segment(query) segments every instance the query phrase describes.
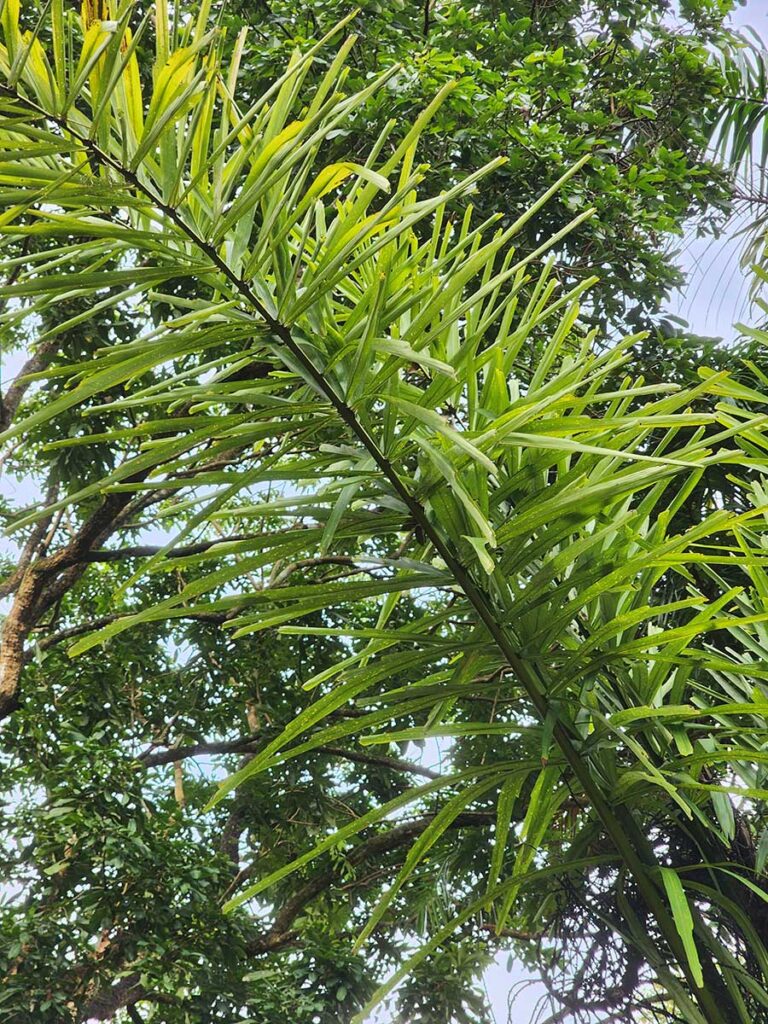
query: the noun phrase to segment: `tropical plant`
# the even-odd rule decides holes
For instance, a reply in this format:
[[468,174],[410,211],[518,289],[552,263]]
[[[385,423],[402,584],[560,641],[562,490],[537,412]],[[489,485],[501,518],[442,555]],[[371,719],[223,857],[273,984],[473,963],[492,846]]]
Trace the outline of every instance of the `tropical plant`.
[[[766,127],[768,69],[764,42],[755,31],[731,34],[717,53],[724,80],[724,90],[718,116],[712,126],[712,147],[721,161],[728,169],[732,182],[731,233],[739,236],[742,242],[741,266],[747,273],[752,298],[757,300],[757,308],[764,314],[764,300],[758,298],[765,284],[766,272],[765,242],[766,226],[765,205],[768,192],[766,174],[768,170],[768,131]],[[748,339],[751,335],[749,327],[742,327],[743,333]]]
[[[348,1000],[361,943],[397,933],[401,910],[430,902],[430,857],[460,827],[494,827],[449,895],[444,921],[372,996],[377,1001],[447,951],[455,977],[478,962],[450,937],[486,927],[497,936],[575,936],[584,951],[573,968],[578,993],[596,946],[602,947],[601,988],[588,1009],[713,1024],[760,1020],[768,1003],[763,841],[765,678],[764,434],[760,392],[705,368],[696,387],[644,383],[631,364],[635,337],[605,348],[579,316],[592,280],[559,290],[551,254],[591,213],[587,209],[532,251],[516,254],[513,240],[584,167],[579,160],[507,227],[454,212],[504,161],[496,158],[438,195],[420,196],[419,137],[451,89],[447,85],[396,142],[388,123],[365,158],[326,161],[333,134],[398,74],[396,66],[345,96],[347,38],[326,58],[343,25],[305,52],[259,97],[237,91],[244,34],[231,47],[209,26],[210,2],[194,17],[161,1],[140,17],[131,3],[86,4],[78,17],[56,0],[38,17],[7,0],[2,9],[0,123],[6,332],[37,332],[32,365],[4,397],[4,442],[26,445],[55,467],[45,504],[13,519],[26,544],[4,587],[14,597],[4,624],[0,687],[4,715],[18,709],[29,639],[51,620],[59,623],[24,676],[53,711],[59,643],[92,668],[141,635],[141,675],[167,654],[168,626],[185,620],[225,627],[227,660],[264,642],[259,669],[293,671],[302,649],[318,644],[302,701],[284,695],[279,728],[262,729],[252,702],[247,736],[227,736],[217,752],[242,752],[245,763],[220,786],[199,831],[225,809],[241,814],[232,791],[272,800],[270,784],[322,754],[373,766],[382,743],[381,769],[403,770],[390,747],[442,737],[455,742],[449,770],[418,785],[365,793],[365,807],[314,819],[312,841],[254,859],[230,880],[224,917],[207,897],[221,881],[220,865],[177,901],[162,970],[179,936],[199,928],[260,955],[284,946],[311,898],[379,855],[389,871],[368,881],[366,911],[324,920],[332,987],[349,1018],[365,1000]],[[141,921],[156,922],[158,889],[148,886],[128,940],[101,906],[83,930],[103,929],[97,956],[116,954],[120,979],[104,998],[80,987],[65,1012],[105,1017],[120,1007],[182,1005],[196,983],[191,954],[181,988],[167,993],[157,963],[142,955]],[[81,832],[60,783],[45,794],[42,815],[62,813],[73,830],[47,872],[65,886],[100,888],[113,874],[70,875]],[[142,810],[113,813],[121,843],[147,818],[125,762],[104,787],[105,799]],[[96,764],[103,733],[71,736],[68,752],[80,773]],[[721,508],[708,474],[732,466],[744,509]],[[140,539],[160,524],[160,542],[102,549],[108,537]],[[136,570],[88,575],[88,566],[127,560]],[[7,954],[11,999],[26,949]],[[272,926],[254,940],[248,930],[272,906]],[[279,984],[256,978],[281,1013]],[[250,1001],[242,988],[231,998],[244,1020]],[[221,688],[208,709],[213,720],[228,697]],[[352,946],[334,947],[348,926],[358,932]],[[206,978],[216,977],[215,954],[206,948]],[[142,878],[155,857],[144,839]],[[82,473],[62,469],[83,450]],[[305,87],[321,54],[326,71]],[[405,1003],[418,1014],[424,988]],[[63,846],[54,825],[48,851]],[[157,765],[180,760],[150,751]]]
[[[430,161],[429,189],[446,188],[500,154],[509,157],[475,198],[480,217],[501,213],[504,227],[530,204],[532,181],[542,193],[587,152],[592,160],[517,234],[517,251],[527,253],[571,221],[575,213],[594,205],[595,214],[572,230],[559,244],[555,271],[562,283],[576,283],[597,273],[603,282],[581,314],[605,332],[653,328],[672,288],[684,282],[673,247],[684,229],[710,234],[724,221],[730,194],[728,179],[707,152],[711,126],[722,108],[724,76],[713,56],[727,39],[728,0],[707,0],[675,6],[656,0],[629,0],[597,4],[576,0],[555,3],[479,0],[470,7],[458,0],[425,4],[363,0],[351,24],[358,39],[350,54],[350,87],[356,90],[394,63],[402,64],[402,73],[368,101],[330,142],[331,158],[365,157],[389,118],[409,125],[448,81],[455,86],[430,123],[424,149]],[[234,0],[227,8],[231,22],[259,25],[247,44],[238,82],[255,96],[280,74],[293,49],[307,47],[351,10],[344,0],[272,0],[255,5]],[[311,82],[324,70],[319,65],[306,79]]]

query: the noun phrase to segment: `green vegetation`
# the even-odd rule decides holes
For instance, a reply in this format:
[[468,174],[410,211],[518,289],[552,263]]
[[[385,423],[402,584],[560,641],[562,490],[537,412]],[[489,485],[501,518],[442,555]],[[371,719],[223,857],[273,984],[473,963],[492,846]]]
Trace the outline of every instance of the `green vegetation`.
[[2,351],[24,353],[0,408],[6,470],[41,498],[6,503],[3,520],[20,551],[7,559],[0,678],[3,766],[0,1020],[40,1024],[91,1019],[175,1024],[363,1021],[377,1004],[401,1024],[489,1021],[481,977],[502,949],[542,975],[550,1020],[753,1022],[768,1020],[767,768],[766,400],[758,330],[746,352],[670,335],[662,304],[679,276],[665,245],[690,219],[711,230],[728,212],[733,180],[703,155],[717,127],[737,161],[745,157],[727,85],[740,58],[722,27],[728,3],[686,4],[677,24],[659,3],[498,5],[288,5],[179,8],[86,0],[81,11],[5,0],[0,13],[0,251]]

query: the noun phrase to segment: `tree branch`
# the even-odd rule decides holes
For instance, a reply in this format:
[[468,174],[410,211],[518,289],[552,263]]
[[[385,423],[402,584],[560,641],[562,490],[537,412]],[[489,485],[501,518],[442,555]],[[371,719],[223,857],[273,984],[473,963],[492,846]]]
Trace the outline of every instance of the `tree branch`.
[[349,750],[333,746],[321,746],[316,749],[323,752],[332,754],[349,761],[374,766],[382,767],[394,771],[405,772],[422,776],[429,779],[440,779],[440,773],[415,763],[402,759],[394,758],[383,755],[370,754],[354,750]]
[[[295,941],[294,923],[306,906],[314,899],[333,885],[336,877],[336,867],[329,867],[314,876],[294,893],[281,907],[268,931],[248,945],[249,953],[262,953],[281,948]],[[435,814],[427,814],[413,821],[404,823],[372,837],[352,850],[346,859],[350,865],[357,866],[375,857],[382,857],[408,843],[421,834],[434,819]],[[448,828],[455,829],[485,825],[495,821],[495,812],[463,812],[454,819]],[[251,874],[246,871],[241,876],[241,881]]]
[[[137,545],[114,549],[99,549],[88,552],[83,556],[82,561],[92,563],[111,562],[135,558],[151,557],[161,552],[164,547],[156,545]],[[232,536],[203,541],[172,549],[165,554],[167,558],[178,558],[192,556],[205,553],[219,545],[256,539],[258,535],[250,534],[237,534]]]
[[213,754],[231,753],[245,750],[250,746],[262,739],[262,737],[248,736],[229,741],[211,742],[205,742],[172,748],[153,753],[151,748],[141,753],[137,758],[146,767],[155,767],[178,762],[194,756]]
[[0,429],[4,429],[11,423],[26,392],[33,382],[28,375],[39,372],[45,368],[53,354],[59,346],[61,340],[56,336],[39,345],[14,378],[4,397],[0,406]]
[[[256,743],[264,740],[264,734],[239,737],[229,741],[211,741],[170,748],[154,753],[152,747],[138,755],[138,759],[146,767],[155,767],[200,755],[245,752]],[[322,745],[315,748],[318,752],[329,754],[351,762],[422,776],[431,779],[440,778],[440,773],[410,761],[331,746]]]
[[[6,597],[13,593],[23,577],[35,554],[41,549],[46,547],[46,535],[53,518],[51,515],[45,517],[35,524],[19,556],[18,563],[16,570],[0,583],[0,598]],[[44,501],[46,506],[51,505],[56,499],[58,491],[58,483],[50,480]]]

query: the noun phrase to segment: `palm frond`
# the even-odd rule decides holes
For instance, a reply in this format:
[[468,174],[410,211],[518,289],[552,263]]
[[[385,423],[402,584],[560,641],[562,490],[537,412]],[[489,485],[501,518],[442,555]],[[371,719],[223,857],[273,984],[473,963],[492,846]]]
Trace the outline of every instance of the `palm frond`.
[[[23,32],[17,0],[5,0],[0,61],[0,237],[15,275],[4,331],[72,299],[144,324],[137,341],[109,344],[84,363],[66,359],[67,331],[88,316],[80,312],[52,328],[63,358],[41,378],[58,383],[57,398],[37,403],[2,435],[5,442],[77,412],[82,435],[54,442],[58,447],[93,442],[88,417],[108,414],[122,458],[111,473],[18,520],[19,529],[54,511],[126,493],[164,504],[169,540],[115,596],[141,591],[143,577],[212,561],[212,568],[157,605],[149,601],[72,646],[73,656],[137,624],[201,612],[221,614],[234,639],[266,630],[300,631],[315,612],[348,638],[349,657],[306,683],[318,698],[220,790],[219,800],[252,775],[344,735],[375,743],[454,734],[454,700],[492,684],[518,700],[517,714],[476,728],[530,729],[539,755],[479,764],[382,806],[296,859],[293,870],[428,792],[451,787],[442,808],[416,842],[363,934],[373,929],[433,844],[466,806],[491,796],[497,804],[498,838],[482,893],[443,934],[491,906],[499,929],[518,912],[522,894],[550,874],[578,875],[606,862],[586,852],[598,832],[616,866],[617,902],[632,885],[660,940],[655,949],[629,916],[622,926],[688,1019],[726,1024],[740,1012],[741,991],[768,1001],[762,968],[746,983],[727,931],[742,928],[726,902],[745,879],[720,878],[692,910],[697,893],[678,866],[664,865],[639,820],[654,807],[661,827],[687,834],[705,861],[715,861],[732,833],[730,796],[768,796],[760,760],[766,711],[760,663],[708,647],[707,637],[724,632],[760,648],[768,615],[762,583],[756,596],[718,579],[714,597],[700,576],[721,560],[747,580],[763,581],[762,498],[740,515],[716,509],[685,529],[675,516],[713,466],[763,471],[765,417],[747,412],[727,376],[705,374],[694,389],[648,388],[631,363],[634,338],[600,353],[579,319],[579,303],[593,281],[561,293],[549,258],[563,232],[528,253],[514,252],[514,236],[553,192],[534,198],[525,216],[507,228],[474,223],[466,201],[502,161],[496,160],[437,196],[422,193],[427,169],[417,163],[418,141],[442,95],[405,134],[388,125],[364,164],[324,162],[325,141],[398,73],[394,67],[358,94],[344,94],[346,40],[313,93],[304,88],[309,67],[330,39],[294,59],[265,95],[240,103],[236,78],[245,40],[230,48],[220,32],[207,30],[207,6],[174,31],[162,2],[154,10],[155,59],[151,74],[142,71],[137,46],[151,31],[126,2],[86,7],[82,20],[57,0],[35,30]],[[250,540],[181,558],[175,552],[186,535],[226,520],[247,524]],[[569,791],[589,808],[580,831],[534,863]],[[345,630],[345,610],[361,603],[376,616],[369,631]],[[525,783],[531,794],[517,833],[511,827],[511,800]],[[426,614],[403,626],[394,614],[403,594]],[[352,700],[366,713],[341,725],[332,715]],[[261,891],[273,877],[234,897],[232,907]],[[17,243],[31,236],[37,252],[19,257]],[[8,662],[2,686],[12,688],[18,663]],[[416,710],[426,716],[421,727],[399,725]]]

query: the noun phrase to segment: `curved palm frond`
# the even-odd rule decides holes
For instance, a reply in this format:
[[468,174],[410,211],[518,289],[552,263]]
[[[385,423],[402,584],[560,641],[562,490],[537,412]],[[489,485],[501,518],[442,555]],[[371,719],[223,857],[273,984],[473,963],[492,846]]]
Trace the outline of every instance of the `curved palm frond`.
[[716,156],[729,168],[733,177],[733,203],[744,223],[738,231],[742,246],[742,268],[756,267],[758,272],[752,275],[751,297],[756,297],[761,290],[765,259],[766,205],[768,201],[768,59],[764,43],[756,33],[734,33],[715,55],[723,75],[724,87],[720,116],[712,131],[712,142]]
[[[159,605],[143,599],[138,575],[114,599],[127,613],[73,645],[73,655],[140,623],[199,612],[220,615],[234,638],[262,630],[343,633],[350,656],[306,684],[318,699],[220,790],[219,799],[254,773],[350,734],[371,745],[473,731],[510,736],[506,757],[466,767],[382,806],[304,853],[285,874],[431,793],[446,790],[443,806],[415,843],[361,936],[363,942],[440,835],[473,802],[494,799],[497,843],[481,891],[417,958],[477,912],[490,912],[501,931],[530,893],[547,906],[538,884],[556,874],[576,879],[610,867],[618,915],[611,926],[641,953],[687,1020],[714,1023],[749,1019],[748,1002],[768,1006],[765,935],[749,932],[758,966],[748,975],[734,952],[747,932],[730,908],[753,882],[748,870],[717,872],[735,830],[733,797],[764,800],[765,668],[743,652],[762,647],[766,610],[761,494],[740,514],[717,508],[687,527],[678,514],[716,465],[761,471],[765,463],[764,417],[747,411],[762,396],[706,371],[696,389],[648,387],[632,365],[632,339],[601,353],[579,323],[579,301],[592,281],[561,295],[546,254],[557,247],[558,235],[531,253],[515,253],[514,235],[551,195],[540,196],[510,227],[473,223],[458,207],[501,161],[494,161],[440,196],[418,195],[427,171],[416,163],[416,144],[441,96],[404,135],[388,125],[366,163],[324,164],[323,143],[397,73],[393,68],[359,94],[344,95],[346,39],[314,93],[303,88],[308,69],[329,40],[296,58],[265,96],[240,102],[236,76],[244,45],[207,30],[208,7],[173,28],[163,1],[154,8],[155,63],[143,73],[139,45],[150,34],[148,18],[131,29],[131,3],[87,4],[80,19],[55,0],[37,28],[21,31],[18,2],[5,0],[0,58],[0,233],[14,279],[3,323],[7,331],[75,297],[86,306],[37,340],[58,345],[62,360],[39,378],[61,385],[3,432],[6,441],[77,413],[78,430],[50,447],[108,442],[122,457],[114,470],[45,510],[99,508],[124,522],[161,504],[172,531],[163,551],[143,564],[142,575],[212,566]],[[33,566],[7,620],[0,691],[16,692],[30,615],[44,588],[59,585],[78,557],[71,552]],[[97,309],[144,321],[138,341],[110,344],[85,362],[67,362],[67,333]],[[249,525],[248,538],[180,556],[180,540],[225,519]],[[495,698],[501,689],[510,703],[489,720],[455,726],[450,710],[467,693]],[[586,811],[573,832],[551,843],[569,795]],[[370,629],[345,626],[345,609],[363,602],[376,618]],[[694,859],[664,862],[666,836],[688,839]],[[403,625],[394,613],[406,593],[424,613]],[[731,634],[741,653],[725,654],[707,638]],[[89,432],[89,416],[111,416],[107,436]],[[531,794],[520,822],[511,817],[523,785]],[[232,907],[264,890],[274,876],[235,896]],[[361,715],[338,721],[333,713],[354,700]],[[335,617],[326,627],[302,622],[318,611]],[[729,580],[733,573],[753,582],[753,595]]]

